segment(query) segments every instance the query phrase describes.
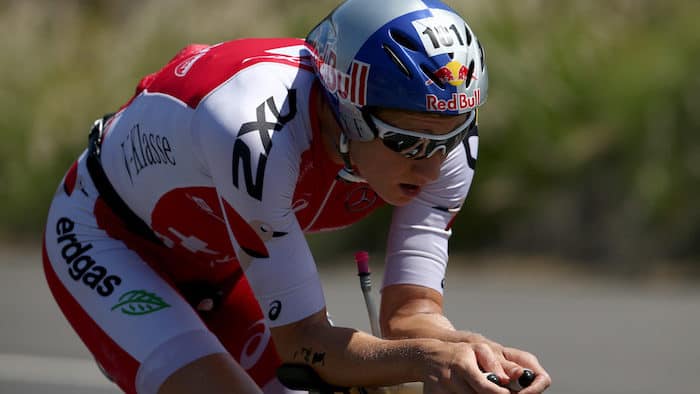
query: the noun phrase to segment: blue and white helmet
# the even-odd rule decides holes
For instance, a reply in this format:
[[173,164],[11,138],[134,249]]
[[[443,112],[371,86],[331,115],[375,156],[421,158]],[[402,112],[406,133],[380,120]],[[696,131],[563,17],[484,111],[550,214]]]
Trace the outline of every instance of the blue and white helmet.
[[486,101],[488,88],[488,77],[483,48],[463,18],[448,6],[437,0],[346,0],[310,32],[305,40],[316,54],[315,70],[324,87],[334,112],[348,138],[367,141],[376,137],[367,123],[367,109],[377,107],[455,115],[474,111]]

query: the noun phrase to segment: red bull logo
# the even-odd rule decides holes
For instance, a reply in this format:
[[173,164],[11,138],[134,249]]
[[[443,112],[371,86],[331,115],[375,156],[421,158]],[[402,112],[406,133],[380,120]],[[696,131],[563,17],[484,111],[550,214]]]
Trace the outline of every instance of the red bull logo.
[[444,66],[435,71],[434,74],[438,79],[444,83],[448,83],[453,86],[459,86],[464,83],[468,76],[469,70],[466,66],[455,60],[449,62]]
[[475,89],[474,94],[470,95],[466,93],[453,93],[450,99],[440,99],[438,96],[431,94],[426,95],[426,110],[431,111],[437,111],[441,112],[446,111],[456,111],[463,112],[467,110],[471,110],[477,107],[481,101],[481,93],[480,89]]
[[342,100],[348,100],[354,104],[362,107],[366,104],[367,88],[367,80],[370,68],[369,64],[357,61],[353,61],[351,65],[350,75],[340,71],[326,63],[321,63],[319,68],[321,79],[328,90],[333,94],[337,93],[338,97]]

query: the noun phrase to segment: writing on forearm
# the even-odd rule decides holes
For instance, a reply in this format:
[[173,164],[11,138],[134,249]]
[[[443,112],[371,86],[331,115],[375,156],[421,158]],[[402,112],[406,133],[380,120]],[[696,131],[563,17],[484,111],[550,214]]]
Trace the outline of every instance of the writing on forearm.
[[293,359],[296,360],[302,360],[307,363],[313,365],[325,365],[325,352],[319,352],[315,351],[310,347],[303,347],[298,350],[294,352]]

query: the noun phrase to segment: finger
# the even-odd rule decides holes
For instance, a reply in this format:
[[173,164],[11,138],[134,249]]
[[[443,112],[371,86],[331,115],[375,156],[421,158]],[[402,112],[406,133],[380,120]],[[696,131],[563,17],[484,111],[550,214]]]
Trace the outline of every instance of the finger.
[[505,372],[508,378],[505,382],[510,382],[519,379],[522,375],[525,369],[521,365],[517,363],[504,358],[501,362],[501,365]]
[[544,375],[537,375],[533,382],[530,386],[525,388],[518,392],[518,394],[539,394],[543,392],[550,387],[551,383],[551,379],[548,374],[545,373]]
[[541,393],[551,385],[551,379],[549,375],[539,362],[535,356],[527,352],[512,348],[504,348],[504,356],[511,361],[516,363],[533,371],[536,375],[535,379],[529,387],[525,388],[518,393],[522,394],[532,394]]
[[518,392],[531,385],[537,375],[532,371],[528,369],[524,369],[522,374],[519,377],[511,379],[511,381],[504,387],[508,387],[511,391]]
[[[488,375],[481,371],[480,365],[477,360],[477,351],[469,354],[469,355],[465,361],[464,370],[466,375],[465,380],[474,391],[485,394],[509,394],[510,391],[494,383],[487,378]],[[481,358],[486,359],[490,358],[494,360],[497,359],[495,355],[487,346],[486,349],[480,349],[481,354]],[[492,360],[490,365],[494,365]]]
[[514,348],[504,348],[503,353],[507,361],[504,362],[505,367],[508,372],[511,373],[514,378],[519,378],[523,372],[523,368],[529,369],[537,374],[544,373],[544,369],[540,364],[538,360],[533,354]]
[[478,366],[485,372],[489,372],[496,375],[502,383],[507,383],[510,379],[508,374],[505,371],[501,362],[501,358],[495,353],[491,347],[486,344],[475,344],[473,348]]
[[531,369],[535,367],[541,367],[536,357],[532,354],[528,352],[519,349],[507,347],[503,349],[503,353],[505,358],[510,361]]

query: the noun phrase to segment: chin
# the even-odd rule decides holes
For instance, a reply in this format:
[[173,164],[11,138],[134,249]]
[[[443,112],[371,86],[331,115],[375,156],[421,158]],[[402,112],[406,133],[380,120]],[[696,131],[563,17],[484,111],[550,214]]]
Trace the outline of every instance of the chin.
[[[390,205],[399,207],[404,206],[410,203],[415,198],[404,195],[398,190],[386,191],[388,190],[378,191],[375,190],[379,196],[385,202]],[[395,189],[399,189],[396,186]]]

